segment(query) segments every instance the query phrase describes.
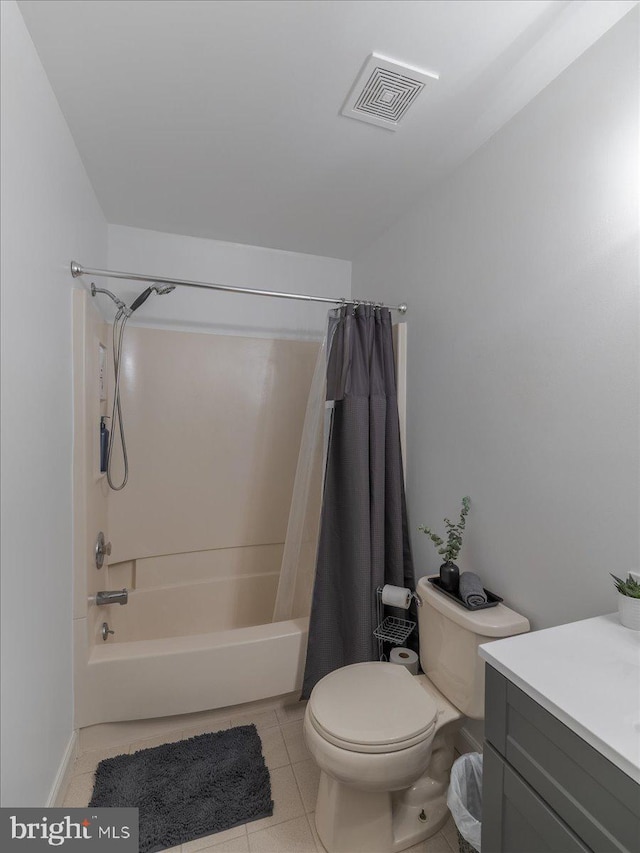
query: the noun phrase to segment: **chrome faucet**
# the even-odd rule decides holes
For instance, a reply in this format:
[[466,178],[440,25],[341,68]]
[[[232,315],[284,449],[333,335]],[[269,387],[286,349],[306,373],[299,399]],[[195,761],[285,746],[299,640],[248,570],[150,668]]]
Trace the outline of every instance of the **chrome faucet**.
[[127,604],[128,600],[128,590],[124,587],[122,590],[106,591],[98,591],[96,594],[96,605],[100,606],[117,603],[121,605]]

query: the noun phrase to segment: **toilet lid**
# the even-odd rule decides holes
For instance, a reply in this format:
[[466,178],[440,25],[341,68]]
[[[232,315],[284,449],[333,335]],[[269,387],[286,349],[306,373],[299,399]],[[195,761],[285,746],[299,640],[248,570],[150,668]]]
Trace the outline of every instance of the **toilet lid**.
[[308,708],[314,727],[329,741],[355,751],[393,751],[407,747],[427,738],[435,726],[437,711],[435,702],[406,669],[396,664],[375,662],[350,665],[334,671],[319,681],[312,691]]

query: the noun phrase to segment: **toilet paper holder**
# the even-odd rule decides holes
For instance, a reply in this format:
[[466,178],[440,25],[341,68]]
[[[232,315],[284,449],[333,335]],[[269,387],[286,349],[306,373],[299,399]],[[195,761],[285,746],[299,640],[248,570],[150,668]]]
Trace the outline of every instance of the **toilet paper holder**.
[[[387,660],[383,647],[383,643],[386,642],[396,646],[402,646],[414,629],[417,624],[413,621],[391,616],[383,617],[382,587],[378,587],[376,591],[378,623],[372,634],[378,639],[379,660],[383,661]],[[422,606],[422,600],[415,592],[411,592],[411,600],[415,600],[418,606]]]

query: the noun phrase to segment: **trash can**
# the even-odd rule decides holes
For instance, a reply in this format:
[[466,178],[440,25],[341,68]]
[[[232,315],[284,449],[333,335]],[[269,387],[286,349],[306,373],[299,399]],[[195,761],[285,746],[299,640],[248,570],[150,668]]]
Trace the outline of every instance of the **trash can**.
[[482,782],[482,755],[478,753],[469,753],[463,755],[455,761],[452,767],[447,798],[447,804],[450,810],[457,829],[460,853],[481,853]]

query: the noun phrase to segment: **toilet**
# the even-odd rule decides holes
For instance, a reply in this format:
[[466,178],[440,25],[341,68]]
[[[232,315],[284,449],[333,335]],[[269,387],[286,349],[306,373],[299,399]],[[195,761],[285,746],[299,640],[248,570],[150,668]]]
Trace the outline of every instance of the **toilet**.
[[484,710],[484,665],[476,650],[481,643],[529,631],[529,620],[503,605],[469,612],[437,590],[426,578],[419,579],[416,590],[423,604],[418,609],[421,665],[425,674],[414,676],[401,665],[381,662],[358,663],[335,670],[319,681],[313,690],[305,711],[304,734],[307,745],[321,772],[314,820],[321,842],[329,853],[393,853],[404,850],[437,832],[448,819],[446,797],[454,751],[454,738],[465,718],[482,719]]

